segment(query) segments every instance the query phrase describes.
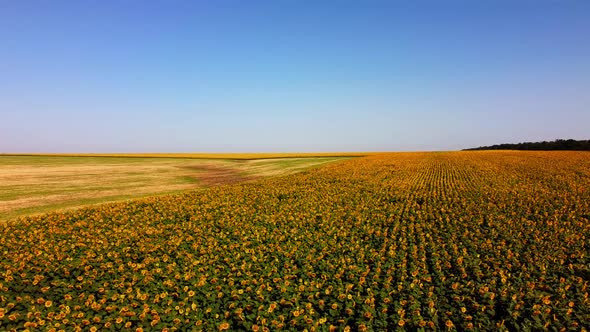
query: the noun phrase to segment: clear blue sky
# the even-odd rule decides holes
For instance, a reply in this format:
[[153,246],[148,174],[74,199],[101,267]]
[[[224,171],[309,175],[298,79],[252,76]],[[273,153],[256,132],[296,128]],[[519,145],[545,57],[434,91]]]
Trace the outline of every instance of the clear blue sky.
[[590,139],[590,1],[547,0],[433,1],[182,1],[97,0],[57,1],[0,0],[0,152],[214,152],[450,150],[489,144],[564,138]]

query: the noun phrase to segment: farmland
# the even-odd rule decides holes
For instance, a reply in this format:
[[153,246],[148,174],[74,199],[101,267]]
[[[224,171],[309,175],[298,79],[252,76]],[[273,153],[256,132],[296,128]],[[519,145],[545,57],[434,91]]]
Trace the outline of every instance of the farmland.
[[332,163],[293,174],[172,195],[151,197],[23,218],[0,224],[0,330],[201,330],[245,330],[250,331],[289,330],[346,331],[391,330],[584,330],[590,316],[590,190],[590,153],[583,152],[483,151],[379,154]]
[[19,216],[62,209],[76,208],[81,206],[158,194],[169,194],[194,189],[258,179],[264,177],[288,174],[344,158],[325,155],[317,156],[278,154],[128,154],[126,155],[27,155],[0,156],[0,221],[9,219]]

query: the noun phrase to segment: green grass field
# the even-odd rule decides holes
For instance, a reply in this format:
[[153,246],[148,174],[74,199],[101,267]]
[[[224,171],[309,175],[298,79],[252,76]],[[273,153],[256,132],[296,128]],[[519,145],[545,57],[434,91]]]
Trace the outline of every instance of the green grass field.
[[86,205],[146,196],[167,194],[224,184],[253,180],[265,177],[289,174],[345,158],[339,157],[319,157],[242,160],[175,158],[84,156],[0,156],[0,220],[6,220],[25,215],[48,212],[55,210],[75,208]]

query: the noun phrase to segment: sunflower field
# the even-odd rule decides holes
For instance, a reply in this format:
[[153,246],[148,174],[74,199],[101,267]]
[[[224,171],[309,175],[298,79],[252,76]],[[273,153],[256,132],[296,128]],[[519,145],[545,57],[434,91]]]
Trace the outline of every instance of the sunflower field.
[[96,206],[73,211],[21,218],[0,224],[0,330],[5,331],[174,331],[274,331],[281,330],[308,331],[525,330],[585,331],[590,324],[590,152],[546,152],[480,151],[474,152],[406,153],[380,154],[338,162],[297,174],[185,193]]

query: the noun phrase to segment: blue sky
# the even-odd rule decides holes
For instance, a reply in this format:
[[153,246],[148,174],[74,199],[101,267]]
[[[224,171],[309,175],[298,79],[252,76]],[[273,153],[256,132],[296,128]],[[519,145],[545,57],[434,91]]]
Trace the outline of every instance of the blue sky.
[[483,145],[564,138],[590,139],[590,1],[528,1],[444,1],[138,1],[38,1],[0,1],[0,152],[239,152],[452,150]]

